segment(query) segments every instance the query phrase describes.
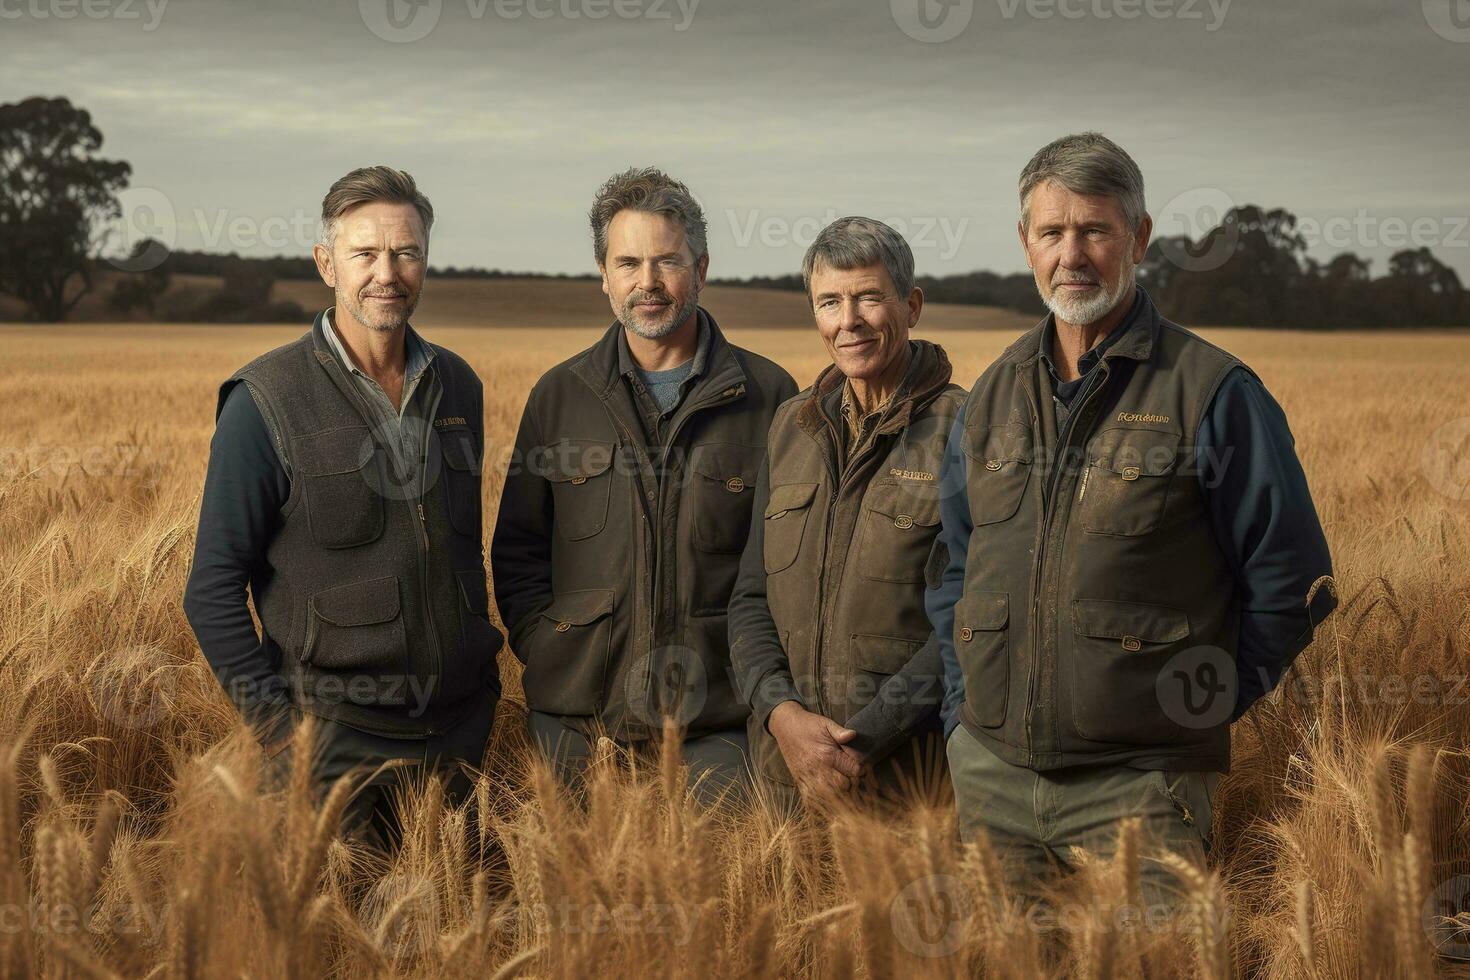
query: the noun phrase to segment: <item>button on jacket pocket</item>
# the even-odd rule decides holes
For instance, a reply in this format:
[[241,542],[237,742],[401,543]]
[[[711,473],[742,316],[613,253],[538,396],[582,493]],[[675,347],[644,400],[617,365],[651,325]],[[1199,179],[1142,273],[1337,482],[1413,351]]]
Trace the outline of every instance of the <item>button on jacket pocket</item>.
[[612,477],[612,465],[616,448],[613,443],[594,440],[567,439],[546,448],[547,458],[546,475],[553,488],[555,529],[570,541],[582,540],[599,534],[606,526]]
[[984,727],[998,727],[1004,723],[1008,704],[1009,682],[1008,632],[1009,592],[966,591],[954,607],[954,649],[964,677],[966,702],[976,721]]
[[768,503],[764,513],[764,567],[768,575],[783,571],[794,563],[799,553],[813,499],[818,485],[813,483],[789,484],[772,487]]

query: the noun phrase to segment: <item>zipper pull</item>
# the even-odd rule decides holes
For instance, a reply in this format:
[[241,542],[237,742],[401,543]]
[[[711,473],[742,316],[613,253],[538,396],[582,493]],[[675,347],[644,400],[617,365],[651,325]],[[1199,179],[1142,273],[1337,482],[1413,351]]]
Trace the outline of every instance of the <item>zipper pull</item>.
[[422,523],[426,524],[426,519],[424,509],[422,504],[420,501],[417,505],[417,512],[421,522]]
[[1078,497],[1079,504],[1085,495],[1085,491],[1092,467],[1090,464],[1084,468],[1084,474],[1080,486]]

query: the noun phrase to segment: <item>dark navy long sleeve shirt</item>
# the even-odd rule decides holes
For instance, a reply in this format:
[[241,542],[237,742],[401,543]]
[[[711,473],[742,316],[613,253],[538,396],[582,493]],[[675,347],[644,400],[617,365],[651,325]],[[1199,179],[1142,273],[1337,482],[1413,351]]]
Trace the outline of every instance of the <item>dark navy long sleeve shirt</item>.
[[[1232,721],[1277,684],[1282,674],[1311,639],[1314,628],[1337,604],[1331,588],[1312,588],[1320,577],[1331,574],[1330,554],[1284,412],[1253,373],[1236,367],[1222,381],[1198,426],[1194,460],[1217,542],[1233,571],[1240,611],[1237,669],[1239,686]],[[926,607],[939,643],[944,672],[943,716],[946,736],[954,730],[965,695],[963,677],[953,645],[953,608],[962,594],[972,525],[969,505],[967,460],[962,447],[963,421],[951,431],[941,469],[941,541],[948,552],[948,565],[926,593]],[[1057,384],[1059,419],[1064,418],[1067,404],[1085,389],[1102,351],[1131,324],[1131,318],[1080,360],[1081,378]]]

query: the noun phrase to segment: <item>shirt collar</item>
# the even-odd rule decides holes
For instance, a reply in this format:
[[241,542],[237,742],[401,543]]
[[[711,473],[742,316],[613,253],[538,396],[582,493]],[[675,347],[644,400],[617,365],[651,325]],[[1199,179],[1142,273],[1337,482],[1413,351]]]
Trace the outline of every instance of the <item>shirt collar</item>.
[[[1128,313],[1120,324],[1101,341],[1081,356],[1078,362],[1078,374],[1083,377],[1096,366],[1108,349],[1130,330],[1133,325],[1139,321],[1143,305],[1143,290],[1135,286],[1135,297]],[[1055,318],[1054,313],[1045,319],[1042,330],[1040,355],[1052,377],[1059,377],[1052,355],[1055,335]]]
[[[425,371],[434,357],[434,353],[422,340],[410,325],[405,325],[405,383],[415,380]],[[324,315],[324,333],[328,343],[341,364],[349,373],[365,378],[369,377],[356,367],[336,331],[333,321],[334,308],[329,308]]]

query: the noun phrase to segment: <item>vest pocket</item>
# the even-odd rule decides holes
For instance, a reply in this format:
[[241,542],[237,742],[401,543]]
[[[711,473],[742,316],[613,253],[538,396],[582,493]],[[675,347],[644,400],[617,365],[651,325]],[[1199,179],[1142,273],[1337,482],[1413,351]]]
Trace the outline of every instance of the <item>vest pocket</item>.
[[1092,741],[1132,744],[1156,744],[1177,739],[1182,728],[1165,714],[1158,695],[1159,674],[1172,655],[1180,650],[1191,634],[1186,611],[1154,604],[1108,600],[1076,599],[1072,603],[1074,646],[1071,662],[1071,709],[1077,734]]
[[967,430],[963,447],[967,458],[967,486],[972,522],[975,527],[1009,520],[1017,513],[1031,474],[1033,455],[1033,442],[1030,427],[1021,423],[1006,423]]
[[590,715],[595,712],[602,697],[603,678],[610,650],[614,594],[612,590],[594,589],[567,592],[557,596],[543,612],[532,641],[523,678],[523,685],[529,707],[544,712],[567,715]]
[[297,441],[300,449],[296,466],[303,482],[307,518],[313,541],[319,546],[333,549],[360,546],[377,540],[383,532],[385,523],[384,496],[379,481],[376,446],[367,427],[357,426],[312,434]]
[[788,484],[772,488],[764,516],[764,568],[768,575],[777,573],[791,566],[797,558],[817,484]]
[[611,469],[615,448],[613,443],[590,440],[564,440],[546,449],[550,456],[546,475],[552,486],[555,512],[554,517],[555,526],[566,539],[574,541],[596,536],[606,525],[612,476]]
[[702,446],[695,449],[692,461],[691,514],[693,544],[700,549],[712,553],[738,554],[743,551],[749,534],[755,475],[748,471],[750,458],[757,455],[758,450],[740,446]]
[[1009,592],[966,591],[956,604],[953,637],[956,654],[964,676],[966,703],[977,722],[984,727],[997,727],[1003,724],[1007,713],[1009,685],[1008,627]]
[[1077,507],[1079,524],[1086,532],[1121,536],[1139,536],[1153,531],[1161,520],[1178,461],[1179,433],[1133,428],[1112,428],[1101,431],[1088,448],[1088,464],[1078,488]]
[[325,701],[341,700],[368,705],[402,705],[407,703],[407,648],[405,628],[401,615],[398,577],[391,576],[338,586],[312,594],[308,602],[306,636],[302,654],[303,662],[337,677],[315,679],[312,695]]
[[470,428],[453,428],[438,433],[445,465],[445,489],[450,523],[460,533],[479,540],[482,533],[481,473],[482,463],[475,450],[475,434]]
[[878,484],[870,487],[864,500],[862,539],[857,554],[859,575],[867,580],[897,583],[919,583],[924,581],[925,566],[940,522],[938,500],[906,492],[900,484]]

